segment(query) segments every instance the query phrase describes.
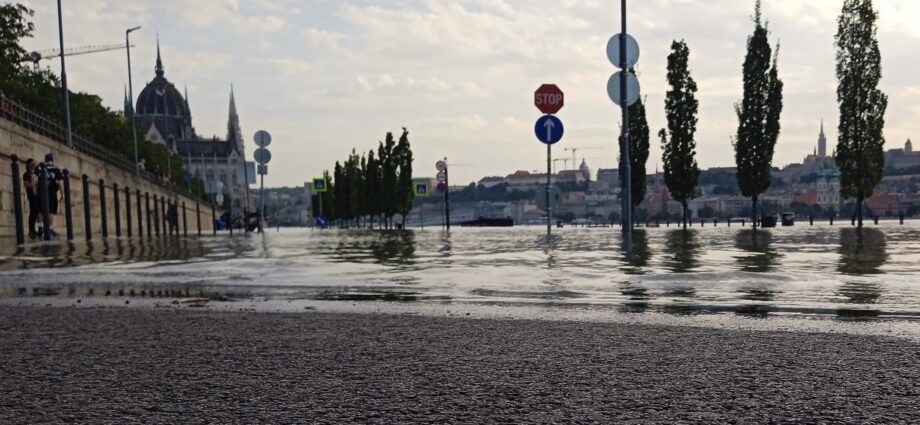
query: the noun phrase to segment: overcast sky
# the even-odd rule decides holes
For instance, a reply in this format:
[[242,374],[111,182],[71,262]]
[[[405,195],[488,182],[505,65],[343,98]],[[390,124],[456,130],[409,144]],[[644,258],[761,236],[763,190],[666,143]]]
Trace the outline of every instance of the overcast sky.
[[[461,184],[489,175],[505,175],[518,170],[545,169],[545,148],[534,138],[533,124],[540,114],[533,105],[533,91],[542,83],[556,83],[566,92],[566,106],[559,114],[566,127],[565,139],[554,147],[554,156],[572,158],[563,148],[579,148],[577,159],[586,158],[592,169],[615,166],[619,110],[606,98],[605,83],[614,70],[605,57],[607,39],[619,29],[619,0],[402,0],[380,1],[306,0],[84,0],[63,2],[66,46],[124,43],[124,29],[140,24],[144,28],[131,35],[135,95],[154,76],[155,42],[158,31],[167,78],[181,89],[187,84],[194,124],[201,135],[225,135],[230,83],[234,86],[249,156],[253,148],[251,135],[260,128],[273,133],[272,158],[267,186],[301,185],[351,152],[372,150],[387,132],[409,128],[417,177],[434,175],[434,161],[447,155],[451,164],[452,183]],[[640,81],[647,100],[652,134],[665,125],[663,110],[666,58],[672,39],[685,39],[691,50],[690,64],[699,86],[698,160],[703,167],[733,165],[731,138],[737,126],[732,105],[741,98],[741,70],[747,37],[752,31],[753,0],[631,0],[630,31],[641,43]],[[785,82],[783,127],[774,163],[780,165],[799,161],[814,149],[822,117],[832,150],[836,142],[837,117],[834,37],[841,0],[764,0],[764,16],[769,22],[772,43],[781,42],[780,75]],[[920,137],[920,85],[917,69],[920,59],[920,0],[877,0],[884,73],[881,88],[890,96],[885,134],[889,148],[902,146],[908,137]],[[71,89],[100,94],[107,106],[121,110],[127,73],[124,50],[73,57],[67,61]],[[35,11],[36,38],[25,42],[28,50],[57,47],[56,10],[53,0],[26,1]],[[653,136],[649,170],[660,163],[659,141]],[[58,73],[60,62],[47,62]]]

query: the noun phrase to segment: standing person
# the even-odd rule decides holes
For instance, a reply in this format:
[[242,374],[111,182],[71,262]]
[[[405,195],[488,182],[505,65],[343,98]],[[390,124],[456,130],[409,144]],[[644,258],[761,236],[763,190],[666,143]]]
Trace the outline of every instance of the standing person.
[[54,163],[53,154],[49,153],[45,157],[45,168],[47,175],[49,210],[50,214],[48,218],[50,228],[45,230],[49,231],[51,236],[54,237],[58,234],[53,230],[54,218],[58,213],[58,207],[63,195],[63,173]]
[[34,240],[37,236],[36,224],[41,210],[41,205],[38,192],[39,192],[37,168],[37,162],[32,157],[26,160],[26,170],[22,177],[23,184],[25,188],[26,192],[29,209],[28,221],[29,231],[29,237]]
[[170,226],[169,232],[171,235],[174,231],[178,235],[178,209],[175,203],[170,203],[167,212],[167,220]]

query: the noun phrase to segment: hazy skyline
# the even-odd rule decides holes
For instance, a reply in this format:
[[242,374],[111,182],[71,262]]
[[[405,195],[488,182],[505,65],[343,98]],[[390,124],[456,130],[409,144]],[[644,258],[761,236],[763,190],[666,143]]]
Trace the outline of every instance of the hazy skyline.
[[[558,114],[566,126],[565,139],[554,147],[554,157],[572,158],[563,148],[578,148],[593,169],[616,166],[619,111],[606,97],[605,84],[613,69],[603,52],[608,38],[619,29],[619,1],[510,1],[496,0],[434,1],[218,0],[199,2],[123,0],[115,2],[90,0],[63,3],[66,46],[124,43],[124,29],[140,24],[144,28],[132,34],[132,56],[135,96],[153,76],[156,37],[158,31],[167,78],[182,91],[187,83],[194,125],[201,136],[225,136],[230,84],[234,86],[249,159],[253,150],[252,133],[263,128],[274,136],[267,186],[300,185],[346,157],[352,148],[367,152],[388,132],[408,127],[416,161],[416,176],[434,175],[434,161],[445,156],[458,166],[451,170],[452,184],[465,184],[486,175],[506,175],[516,170],[545,170],[545,148],[533,136],[533,122],[541,115],[532,104],[532,92],[542,83],[557,83],[566,93],[566,107]],[[639,71],[653,136],[648,171],[659,165],[661,152],[655,134],[664,124],[665,60],[672,40],[685,38],[691,50],[690,64],[699,88],[698,161],[702,167],[733,166],[734,159],[730,139],[737,127],[733,104],[741,99],[741,70],[747,37],[752,31],[753,0],[647,0],[630,2],[630,30],[642,47]],[[824,118],[829,151],[835,147],[837,118],[834,35],[842,0],[765,0],[764,17],[769,23],[772,43],[782,43],[778,68],[785,83],[783,127],[774,161],[777,166],[799,161],[816,146],[820,120]],[[899,147],[914,134],[920,120],[920,83],[914,75],[918,57],[920,2],[905,0],[877,0],[884,77],[880,87],[890,97],[885,130],[888,148]],[[70,89],[99,94],[107,106],[121,110],[127,76],[124,50],[68,58]],[[24,41],[27,49],[40,50],[58,46],[55,2],[25,1],[35,12],[36,38]],[[42,63],[59,73],[59,61]]]

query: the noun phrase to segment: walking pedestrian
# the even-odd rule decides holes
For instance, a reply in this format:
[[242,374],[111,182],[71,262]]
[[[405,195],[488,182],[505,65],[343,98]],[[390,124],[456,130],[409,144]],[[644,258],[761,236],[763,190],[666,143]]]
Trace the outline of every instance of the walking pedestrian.
[[49,210],[49,214],[48,220],[50,228],[45,230],[53,237],[58,236],[54,229],[54,218],[58,213],[59,202],[63,202],[63,172],[54,163],[54,156],[49,152],[45,157],[45,171],[47,175]]
[[26,170],[22,177],[23,184],[25,188],[29,210],[28,220],[29,238],[36,239],[38,234],[36,228],[37,220],[41,211],[41,205],[39,197],[39,188],[38,184],[39,180],[37,172],[37,162],[32,157],[26,160]]

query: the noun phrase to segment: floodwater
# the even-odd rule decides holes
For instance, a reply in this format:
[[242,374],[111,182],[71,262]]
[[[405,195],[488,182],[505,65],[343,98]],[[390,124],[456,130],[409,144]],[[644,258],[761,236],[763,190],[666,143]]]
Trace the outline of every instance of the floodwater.
[[6,247],[0,257],[0,299],[123,297],[206,297],[215,300],[318,301],[408,303],[484,304],[495,306],[545,305],[608,309],[620,313],[683,315],[728,314],[758,318],[802,316],[920,323],[920,224],[885,223],[859,230],[849,226],[816,225],[755,231],[737,226],[637,229],[634,237],[635,253],[631,258],[623,253],[617,228],[562,228],[548,240],[543,227],[455,229],[448,233],[436,228],[401,231],[273,229],[265,233],[145,240],[112,239],[87,243],[34,243],[22,248]]

